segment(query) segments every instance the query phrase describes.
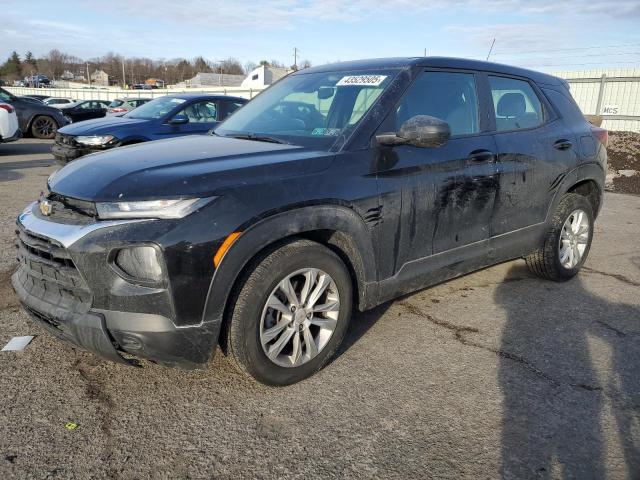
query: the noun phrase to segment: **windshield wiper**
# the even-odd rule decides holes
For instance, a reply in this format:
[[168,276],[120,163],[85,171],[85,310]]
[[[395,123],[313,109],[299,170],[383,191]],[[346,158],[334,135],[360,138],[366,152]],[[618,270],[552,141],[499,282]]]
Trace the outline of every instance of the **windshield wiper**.
[[268,136],[252,134],[238,134],[236,135],[230,135],[231,138],[246,140],[250,140],[257,141],[272,143],[283,144],[290,144],[283,140],[276,138]]

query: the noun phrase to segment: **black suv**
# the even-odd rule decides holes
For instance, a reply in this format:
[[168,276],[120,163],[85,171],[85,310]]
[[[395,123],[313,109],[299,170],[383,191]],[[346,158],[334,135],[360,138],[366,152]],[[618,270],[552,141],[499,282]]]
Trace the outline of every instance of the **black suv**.
[[236,361],[241,370],[270,385],[285,385],[301,380],[321,368],[338,349],[349,323],[352,306],[362,311],[402,295],[501,261],[524,257],[535,275],[560,282],[577,274],[589,252],[595,218],[601,207],[606,166],[606,131],[592,127],[577,108],[564,81],[541,73],[477,61],[428,57],[349,62],[306,69],[285,77],[235,113],[210,135],[162,140],[96,154],[66,166],[50,177],[47,194],[26,208],[17,221],[20,265],[11,282],[28,312],[57,336],[114,361],[133,362],[137,356],[167,365],[191,368],[207,364],[217,344]]

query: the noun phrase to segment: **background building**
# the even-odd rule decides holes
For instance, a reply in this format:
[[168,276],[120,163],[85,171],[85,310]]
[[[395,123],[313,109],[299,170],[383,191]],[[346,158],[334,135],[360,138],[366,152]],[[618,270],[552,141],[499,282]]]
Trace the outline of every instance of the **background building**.
[[241,84],[242,87],[251,88],[263,88],[269,86],[293,71],[289,69],[284,68],[261,65],[250,72]]
[[99,86],[109,86],[111,83],[111,77],[107,73],[102,70],[95,70],[90,76],[92,84]]
[[245,75],[237,75],[214,73],[209,73],[199,72],[192,78],[183,82],[178,84],[179,87],[204,87],[227,86],[231,87],[240,86],[245,78]]

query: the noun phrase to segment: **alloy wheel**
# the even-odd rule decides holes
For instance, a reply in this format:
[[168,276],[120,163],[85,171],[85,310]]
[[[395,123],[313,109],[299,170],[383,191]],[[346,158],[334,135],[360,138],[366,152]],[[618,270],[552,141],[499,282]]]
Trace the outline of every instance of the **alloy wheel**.
[[589,217],[584,210],[578,209],[572,212],[566,220],[562,228],[559,243],[559,252],[560,262],[563,267],[569,269],[575,268],[581,261],[588,244],[590,231]]
[[33,128],[38,135],[43,138],[47,138],[51,136],[56,132],[57,128],[56,124],[51,118],[47,117],[39,117],[34,121]]
[[271,292],[263,309],[260,325],[260,342],[264,352],[273,363],[283,367],[298,367],[310,361],[324,349],[335,331],[340,311],[340,300],[337,287],[333,279],[323,270],[312,268],[305,268],[288,275]]

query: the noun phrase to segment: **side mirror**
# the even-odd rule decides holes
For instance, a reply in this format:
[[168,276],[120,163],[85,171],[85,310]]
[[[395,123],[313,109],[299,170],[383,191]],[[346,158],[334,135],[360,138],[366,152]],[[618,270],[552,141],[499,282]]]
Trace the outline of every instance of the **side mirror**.
[[335,92],[335,88],[331,87],[320,87],[317,92],[317,96],[319,100],[323,100],[331,98],[334,94]]
[[182,114],[178,114],[176,115],[170,119],[168,123],[172,125],[177,125],[189,123],[189,119],[186,115]]
[[385,146],[410,145],[418,147],[439,147],[445,144],[448,140],[451,134],[449,124],[440,119],[425,115],[417,115],[404,122],[397,133],[383,133],[376,136],[378,143]]

